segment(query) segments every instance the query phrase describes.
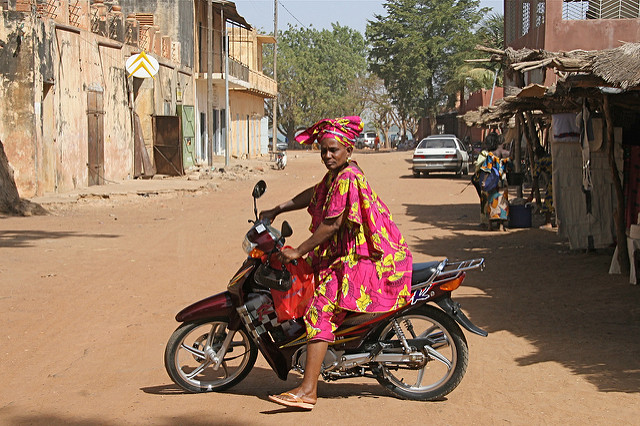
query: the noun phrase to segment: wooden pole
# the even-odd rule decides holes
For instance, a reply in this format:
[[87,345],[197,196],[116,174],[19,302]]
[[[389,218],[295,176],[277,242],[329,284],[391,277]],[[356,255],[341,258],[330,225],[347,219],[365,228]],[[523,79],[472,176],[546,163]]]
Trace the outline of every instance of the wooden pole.
[[536,155],[535,153],[536,149],[540,144],[539,142],[538,133],[535,127],[535,123],[533,121],[533,116],[530,111],[525,111],[525,117],[527,122],[528,134],[529,134],[528,141],[528,152],[531,172],[532,178],[532,182],[535,194],[536,201],[540,206],[542,203],[542,199],[541,197],[539,183],[537,177],[535,177],[535,172],[534,168]]
[[[226,20],[223,9],[221,9],[222,23],[223,32],[224,54],[225,91],[225,128],[224,134],[225,152],[225,167],[230,166],[231,138],[230,139],[231,132],[230,126],[231,120],[229,85],[229,35],[227,29]],[[239,138],[239,135],[235,136]]]
[[[521,163],[522,158],[521,141],[522,136],[521,125],[519,117],[515,120],[516,128],[516,136],[514,148],[514,152],[515,172],[519,174],[523,172],[522,170]],[[520,184],[517,191],[517,195],[519,198],[523,198],[522,184]]]
[[624,203],[623,189],[615,159],[615,142],[613,121],[609,99],[609,95],[603,95],[603,107],[605,115],[607,134],[609,161],[610,168],[612,173],[612,179],[616,193],[617,203],[614,213],[618,254],[618,260],[622,274],[628,274],[630,270],[630,263],[627,242]]

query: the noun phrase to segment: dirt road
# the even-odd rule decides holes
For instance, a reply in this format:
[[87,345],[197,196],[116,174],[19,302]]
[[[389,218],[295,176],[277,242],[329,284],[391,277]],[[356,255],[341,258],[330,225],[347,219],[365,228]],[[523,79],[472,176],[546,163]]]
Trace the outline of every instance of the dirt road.
[[[453,294],[472,320],[491,334],[486,339],[467,333],[470,352],[469,370],[459,387],[442,402],[405,402],[388,395],[374,380],[366,379],[319,384],[319,403],[311,413],[290,412],[268,401],[266,395],[291,389],[299,378],[292,373],[286,383],[279,380],[261,357],[245,381],[223,394],[185,394],[172,384],[163,367],[164,344],[176,326],[174,314],[189,303],[222,290],[244,256],[240,245],[253,211],[250,194],[254,182],[263,177],[269,186],[258,207],[269,208],[316,182],[325,173],[317,153],[290,153],[287,170],[258,172],[252,179],[220,182],[216,190],[192,195],[133,197],[97,201],[59,210],[54,216],[23,218],[0,218],[0,313],[2,320],[0,363],[0,424],[157,424],[161,425],[252,424],[547,424],[638,424],[640,417],[640,286],[629,285],[624,277],[607,274],[612,252],[575,253],[553,232],[531,228],[491,234],[478,229],[477,198],[472,186],[461,193],[468,181],[445,175],[415,180],[408,169],[409,152],[354,154],[378,194],[388,204],[417,261],[485,256],[487,270],[469,274],[464,286]],[[308,217],[302,210],[285,216],[295,230],[290,242],[296,245],[307,235]]]

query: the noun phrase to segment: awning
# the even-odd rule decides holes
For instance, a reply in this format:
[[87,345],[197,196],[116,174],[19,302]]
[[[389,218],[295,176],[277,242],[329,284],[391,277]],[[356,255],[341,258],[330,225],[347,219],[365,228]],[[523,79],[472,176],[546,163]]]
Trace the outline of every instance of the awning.
[[214,9],[223,11],[225,20],[230,21],[248,30],[252,29],[251,25],[247,23],[245,19],[237,12],[235,3],[230,1],[218,0],[212,0],[212,2]]
[[270,35],[259,35],[257,36],[257,40],[259,43],[266,44],[275,44],[276,42],[276,40],[274,36]]

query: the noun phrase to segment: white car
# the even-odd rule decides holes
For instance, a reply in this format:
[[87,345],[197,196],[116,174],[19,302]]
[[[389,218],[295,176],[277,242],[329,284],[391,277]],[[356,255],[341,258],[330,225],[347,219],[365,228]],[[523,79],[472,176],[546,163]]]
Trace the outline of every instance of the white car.
[[453,172],[459,175],[468,174],[469,162],[469,154],[460,140],[454,135],[444,134],[442,135],[433,135],[426,138],[422,139],[415,149],[412,161],[412,170],[414,177],[418,177],[422,174],[427,175],[431,172]]
[[364,148],[362,147],[374,148],[375,143],[376,133],[374,132],[365,132],[358,136],[356,146],[357,144],[357,148]]

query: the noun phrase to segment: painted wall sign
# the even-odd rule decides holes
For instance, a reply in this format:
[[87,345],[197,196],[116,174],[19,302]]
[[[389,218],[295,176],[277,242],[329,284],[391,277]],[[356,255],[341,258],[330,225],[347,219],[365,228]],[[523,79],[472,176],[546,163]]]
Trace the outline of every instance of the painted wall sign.
[[143,51],[137,55],[133,55],[126,60],[126,70],[130,73],[128,77],[147,78],[155,78],[154,75],[157,74],[159,67],[158,61],[154,58],[146,55],[144,51]]

